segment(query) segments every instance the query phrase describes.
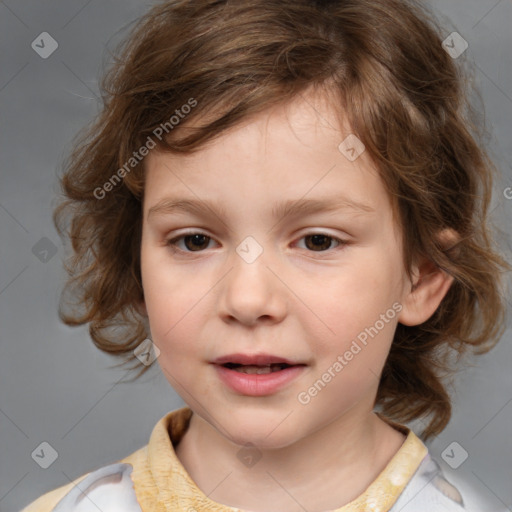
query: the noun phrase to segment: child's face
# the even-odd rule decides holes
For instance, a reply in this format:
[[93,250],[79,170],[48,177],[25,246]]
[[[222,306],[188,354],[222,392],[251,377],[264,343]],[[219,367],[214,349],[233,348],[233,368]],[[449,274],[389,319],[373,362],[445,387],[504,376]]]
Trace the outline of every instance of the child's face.
[[[352,163],[337,147],[351,131],[340,131],[332,110],[321,98],[309,97],[307,102],[298,100],[287,106],[261,115],[231,131],[193,155],[150,154],[146,161],[146,180],[141,258],[143,286],[152,339],[161,351],[158,361],[170,383],[192,409],[225,437],[239,444],[250,442],[261,447],[278,447],[293,444],[336,420],[360,423],[371,414],[380,374],[389,351],[404,296],[411,287],[402,264],[402,250],[399,231],[393,219],[390,201],[379,176],[365,152]],[[267,354],[302,364],[278,387],[272,382],[278,374],[256,376],[225,370],[245,387],[233,387],[224,380],[215,359],[234,354]],[[273,216],[272,206],[300,200],[330,203],[338,201],[338,211],[320,210],[283,218]],[[214,211],[196,212],[185,208],[147,213],[163,202],[188,201],[198,204],[214,203]],[[176,240],[174,248],[167,242],[188,233],[205,235]],[[263,379],[267,384],[249,389],[251,379]],[[336,238],[346,241],[346,245],[335,242]]]

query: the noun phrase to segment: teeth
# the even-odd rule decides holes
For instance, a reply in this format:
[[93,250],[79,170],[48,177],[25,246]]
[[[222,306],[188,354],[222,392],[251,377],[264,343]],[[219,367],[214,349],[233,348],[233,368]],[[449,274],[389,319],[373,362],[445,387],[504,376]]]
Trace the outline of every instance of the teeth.
[[231,368],[236,371],[247,374],[268,374],[283,369],[284,365],[280,364],[271,364],[273,365],[261,366],[250,365],[235,367],[237,368]]
[[272,370],[270,366],[243,366],[241,367],[235,369],[235,370],[242,373],[249,374],[268,374],[272,372]]

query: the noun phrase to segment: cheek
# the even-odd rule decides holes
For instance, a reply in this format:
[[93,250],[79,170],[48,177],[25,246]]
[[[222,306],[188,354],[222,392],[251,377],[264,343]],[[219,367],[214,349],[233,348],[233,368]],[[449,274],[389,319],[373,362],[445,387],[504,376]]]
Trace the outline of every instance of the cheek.
[[143,253],[141,267],[145,301],[153,341],[163,353],[172,351],[177,355],[181,351],[193,348],[197,338],[196,333],[197,327],[203,320],[209,287],[204,279],[200,279],[198,273],[177,272],[163,258]]
[[146,300],[149,321],[153,340],[163,352],[176,348],[180,351],[186,349],[193,349],[197,342],[197,330],[202,321],[200,310],[199,299],[193,296],[188,296],[184,293],[180,293],[178,288],[174,293],[161,292],[149,293]]
[[[361,361],[365,360],[373,366],[386,356],[393,337],[397,314],[393,306],[399,296],[397,283],[398,273],[390,258],[377,258],[372,254],[355,258],[352,263],[338,272],[331,274],[321,281],[320,287],[318,280],[312,279],[303,290],[307,300],[308,310],[303,318],[307,320],[310,336],[316,339],[317,348],[320,356],[331,357],[335,350],[342,354],[351,348],[352,342],[356,340],[362,350],[353,358]],[[385,315],[385,319],[381,320],[381,315]],[[351,350],[358,351],[356,346]]]

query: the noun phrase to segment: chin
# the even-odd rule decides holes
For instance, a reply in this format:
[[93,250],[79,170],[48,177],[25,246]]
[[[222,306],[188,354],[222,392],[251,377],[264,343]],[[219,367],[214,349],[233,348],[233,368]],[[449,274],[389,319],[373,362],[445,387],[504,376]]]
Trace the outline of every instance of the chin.
[[284,448],[296,441],[299,433],[296,428],[290,428],[294,425],[286,425],[286,419],[283,423],[283,415],[268,416],[262,417],[255,414],[246,415],[241,420],[236,413],[230,417],[230,423],[225,427],[225,431],[219,432],[232,442],[241,447],[249,445],[265,450],[277,449]]

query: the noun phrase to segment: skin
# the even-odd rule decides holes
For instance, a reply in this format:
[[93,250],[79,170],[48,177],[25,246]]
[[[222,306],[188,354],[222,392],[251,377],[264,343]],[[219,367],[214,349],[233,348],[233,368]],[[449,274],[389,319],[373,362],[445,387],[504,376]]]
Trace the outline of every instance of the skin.
[[[411,326],[429,319],[450,287],[451,279],[424,260],[416,261],[412,284],[403,268],[401,234],[393,217],[390,201],[374,165],[365,152],[352,163],[337,148],[350,132],[348,125],[340,123],[324,95],[309,93],[287,104],[258,115],[233,128],[191,156],[151,152],[145,160],[146,177],[141,250],[141,267],[145,301],[142,306],[148,317],[152,339],[161,352],[158,363],[170,383],[194,412],[188,430],[176,449],[177,456],[199,488],[214,501],[252,511],[320,511],[340,507],[355,499],[371,484],[401,446],[405,437],[372,412],[379,380],[398,321]],[[210,361],[231,353],[271,354],[308,364],[299,377],[271,396],[259,397],[244,396],[223,385]],[[396,302],[403,308],[306,406],[297,401],[298,394],[308,390],[366,328],[373,325]],[[365,203],[370,211],[345,208],[279,220],[272,217],[272,204],[289,199],[334,197]],[[167,197],[219,201],[224,210],[202,216],[185,212],[147,214],[151,208]],[[250,265],[235,250],[247,236],[253,236],[264,252]],[[253,467],[245,467],[236,455],[244,444],[251,443],[262,457]],[[210,236],[195,242],[180,238],[174,247],[167,242],[184,234],[185,229]],[[305,235],[323,234],[333,238],[315,243]]]

